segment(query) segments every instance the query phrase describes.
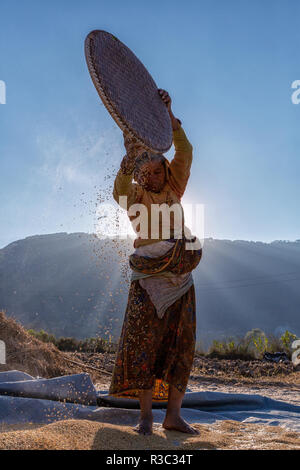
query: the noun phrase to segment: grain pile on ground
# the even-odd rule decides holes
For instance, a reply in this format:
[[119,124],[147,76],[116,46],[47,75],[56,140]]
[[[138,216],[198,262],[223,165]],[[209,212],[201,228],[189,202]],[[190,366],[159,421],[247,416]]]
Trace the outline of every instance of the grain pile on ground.
[[191,436],[175,431],[166,431],[158,424],[154,429],[153,436],[140,436],[129,427],[106,424],[90,421],[67,420],[40,427],[32,426],[32,428],[7,431],[0,434],[0,449],[13,450],[41,449],[54,450],[60,449],[71,450],[121,450],[125,449],[132,450],[146,449],[151,450],[188,450],[205,449],[209,450],[218,449],[296,449],[300,450],[300,439],[298,433],[284,430],[278,427],[239,423],[235,421],[219,421],[211,425],[193,424],[201,431],[199,436]]
[[31,335],[17,322],[13,319],[7,317],[3,311],[0,311],[0,339],[5,342],[6,348],[6,365],[0,364],[0,371],[17,370],[25,372],[35,377],[39,376],[44,378],[48,378],[85,372],[89,372],[93,380],[98,380],[102,377],[101,373],[88,368],[83,363],[75,364],[70,361],[67,355],[58,350],[53,344],[42,342]]

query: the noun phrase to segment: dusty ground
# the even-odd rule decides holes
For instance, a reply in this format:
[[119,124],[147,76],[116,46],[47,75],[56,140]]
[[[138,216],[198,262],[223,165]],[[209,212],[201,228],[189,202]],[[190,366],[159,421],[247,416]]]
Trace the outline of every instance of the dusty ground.
[[[288,431],[281,428],[233,421],[218,421],[210,425],[194,424],[200,431],[200,436],[191,436],[174,431],[167,431],[157,425],[152,436],[139,436],[130,427],[113,425],[84,420],[66,420],[46,425],[30,425],[8,426],[0,428],[0,449],[106,449],[110,450],[133,449],[186,449],[300,449],[300,438],[299,433]],[[188,391],[213,391],[243,393],[254,393],[300,405],[300,371],[294,369],[291,363],[283,364],[266,363],[262,361],[244,361],[211,359],[196,356],[188,386]],[[7,365],[0,365],[0,371],[18,369],[33,375],[47,378],[81,372],[89,373],[98,390],[108,390],[115,358],[114,354],[63,353],[51,345],[42,343],[29,335],[23,327],[0,312],[0,323],[1,337],[5,340],[7,347]]]
[[[170,450],[215,449],[255,449],[300,450],[300,434],[279,427],[236,422],[231,420],[216,422],[212,424],[192,424],[201,431],[199,436],[190,436],[174,431],[166,431],[159,425],[155,425],[153,436],[139,436],[129,426],[121,426],[84,420],[68,420],[46,425],[27,425],[11,426],[0,429],[0,449],[79,449],[118,450],[127,449],[131,450],[148,449],[153,450],[166,449]],[[281,365],[265,364],[259,361],[244,362],[240,361],[222,361],[214,359],[196,358],[188,386],[190,391],[214,391],[242,393],[256,393],[277,399],[300,405],[300,372],[295,370],[289,365]],[[108,390],[115,356],[111,354],[68,353],[65,357],[83,365],[76,367],[77,371],[91,372],[98,390]]]
[[[295,369],[291,363],[283,364],[285,363],[276,364],[259,361],[223,360],[200,357],[195,358],[188,386],[190,391],[216,391],[228,393],[254,393],[263,395],[274,399],[281,400],[300,405],[300,371]],[[115,354],[106,354],[68,353],[73,360],[79,361],[96,368],[104,369],[107,373],[99,376],[95,377],[95,385],[98,390],[108,390],[110,384],[111,372],[113,368],[115,358]]]

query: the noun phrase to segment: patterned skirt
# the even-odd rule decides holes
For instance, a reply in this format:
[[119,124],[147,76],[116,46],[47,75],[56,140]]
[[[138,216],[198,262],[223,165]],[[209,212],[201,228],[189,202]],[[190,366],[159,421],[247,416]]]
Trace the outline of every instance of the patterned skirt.
[[152,389],[152,395],[153,401],[168,401],[169,385],[175,386],[180,392],[185,392],[193,362],[196,342],[196,313],[194,284],[190,287],[188,291],[168,308],[162,319],[158,318],[156,310],[147,293],[137,280],[131,282],[126,310],[120,338],[109,392],[112,396],[137,399],[141,390]]

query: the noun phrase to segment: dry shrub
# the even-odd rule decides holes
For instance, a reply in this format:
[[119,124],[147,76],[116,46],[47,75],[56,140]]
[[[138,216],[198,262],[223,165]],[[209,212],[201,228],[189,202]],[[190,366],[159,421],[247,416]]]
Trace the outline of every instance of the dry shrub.
[[37,376],[46,378],[90,371],[84,370],[84,363],[81,367],[68,362],[65,354],[60,351],[51,343],[45,343],[39,340],[28,333],[25,328],[12,318],[7,318],[3,309],[0,313],[0,339],[5,342],[6,348],[6,365],[0,364],[0,371],[17,370],[25,372],[35,377]]

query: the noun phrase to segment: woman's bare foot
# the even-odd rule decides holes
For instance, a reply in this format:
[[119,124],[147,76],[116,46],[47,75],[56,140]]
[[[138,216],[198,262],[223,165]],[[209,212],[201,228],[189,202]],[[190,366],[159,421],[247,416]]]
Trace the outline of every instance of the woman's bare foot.
[[192,427],[178,415],[167,415],[162,425],[165,429],[170,430],[175,430],[186,433],[191,434],[200,434],[200,432],[196,429]]
[[143,435],[151,435],[152,433],[153,417],[149,415],[150,416],[145,416],[140,418],[139,424],[134,427],[133,430]]

